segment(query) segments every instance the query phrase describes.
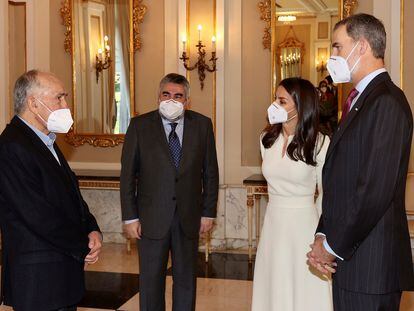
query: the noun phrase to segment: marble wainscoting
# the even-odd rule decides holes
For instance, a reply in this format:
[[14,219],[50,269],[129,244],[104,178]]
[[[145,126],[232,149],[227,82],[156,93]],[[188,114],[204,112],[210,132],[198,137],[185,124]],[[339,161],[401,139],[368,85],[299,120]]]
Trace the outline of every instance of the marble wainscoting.
[[101,230],[103,233],[105,242],[118,243],[126,243],[126,239],[123,235],[122,230],[121,209],[120,204],[120,194],[119,190],[113,189],[81,189],[82,196],[87,203],[91,212],[96,218]]
[[[212,250],[245,250],[248,246],[248,227],[246,189],[240,185],[220,185],[219,198],[218,202],[216,224],[212,233],[210,244]],[[122,233],[122,227],[119,189],[115,189],[95,188],[97,189],[82,188],[81,191],[85,201],[88,203],[90,211],[94,214],[104,235],[105,242],[120,243],[125,243],[126,240]],[[262,197],[260,204],[261,223],[263,223],[263,219],[267,202],[267,197]],[[253,211],[253,244],[255,247],[255,215]],[[205,241],[202,237],[200,240],[200,249],[204,249]]]

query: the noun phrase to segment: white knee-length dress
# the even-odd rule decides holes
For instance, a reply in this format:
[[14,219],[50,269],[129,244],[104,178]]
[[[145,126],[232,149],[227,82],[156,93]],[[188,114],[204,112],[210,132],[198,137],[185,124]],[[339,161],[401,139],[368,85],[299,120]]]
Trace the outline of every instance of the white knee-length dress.
[[[321,180],[322,170],[330,138],[320,136],[318,141],[317,167],[312,166],[300,161],[294,161],[286,154],[282,156],[284,140],[281,134],[272,147],[265,149],[261,143],[262,162],[262,172],[268,183],[269,202],[267,207],[255,261],[252,307],[252,311],[333,311],[331,288],[331,282],[308,265],[306,255],[310,250],[309,246],[313,241],[320,214],[320,204],[322,196],[320,194],[315,204],[314,200],[315,188],[322,194]],[[291,135],[288,139],[288,145],[294,137]]]

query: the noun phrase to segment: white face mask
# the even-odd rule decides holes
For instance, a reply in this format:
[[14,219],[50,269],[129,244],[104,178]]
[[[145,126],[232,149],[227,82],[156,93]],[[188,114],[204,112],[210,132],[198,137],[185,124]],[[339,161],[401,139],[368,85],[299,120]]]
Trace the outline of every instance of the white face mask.
[[62,109],[58,109],[54,111],[52,111],[40,100],[36,98],[37,101],[42,104],[45,108],[51,112],[46,122],[38,113],[38,115],[43,121],[46,125],[48,130],[55,133],[67,133],[72,125],[73,123],[72,115],[71,114],[70,109],[66,108]]
[[346,59],[340,56],[331,56],[327,63],[327,69],[330,74],[334,83],[345,83],[350,82],[352,78],[351,74],[359,62],[361,57],[360,56],[354,65],[350,70],[347,61],[354,51],[359,44],[358,41],[351,51]]
[[172,99],[168,99],[170,100],[165,100],[160,102],[159,107],[159,111],[163,117],[170,121],[174,121],[176,120],[183,115],[184,111],[184,104],[180,102],[176,101]]
[[289,111],[286,111],[282,106],[278,105],[280,104],[276,101],[269,106],[268,111],[267,109],[268,115],[269,123],[273,125],[274,124],[283,123],[287,122],[291,120],[297,116],[297,114],[296,114],[288,120],[288,113],[289,113],[294,110],[294,108]]

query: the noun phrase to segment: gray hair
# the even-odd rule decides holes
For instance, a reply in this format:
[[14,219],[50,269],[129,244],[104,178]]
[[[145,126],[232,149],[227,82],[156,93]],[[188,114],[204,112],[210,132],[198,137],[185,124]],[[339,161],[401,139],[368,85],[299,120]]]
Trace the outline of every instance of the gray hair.
[[184,89],[185,93],[185,98],[188,99],[190,95],[190,85],[188,80],[183,76],[179,74],[173,73],[169,73],[160,81],[159,88],[159,96],[164,86],[168,83],[172,83],[182,85]]
[[341,26],[345,26],[348,35],[355,41],[359,40],[363,38],[367,40],[373,52],[374,57],[384,59],[386,46],[386,33],[385,28],[382,22],[374,16],[367,14],[359,13],[361,14],[352,15],[340,21],[335,25],[334,30],[335,31]]
[[30,70],[19,77],[15,83],[13,97],[14,95],[14,113],[17,115],[24,111],[26,105],[27,97],[32,94],[33,89],[41,86],[38,80],[39,70]]

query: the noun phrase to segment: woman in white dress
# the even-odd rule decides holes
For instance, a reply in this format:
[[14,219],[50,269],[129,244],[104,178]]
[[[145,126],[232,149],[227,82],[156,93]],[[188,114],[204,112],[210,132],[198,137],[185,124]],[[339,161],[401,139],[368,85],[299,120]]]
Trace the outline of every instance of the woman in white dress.
[[[322,192],[321,185],[322,168],[330,139],[318,133],[318,93],[309,81],[298,78],[289,78],[280,82],[276,92],[277,99],[268,109],[269,123],[261,137],[262,171],[268,183],[269,202],[267,207],[256,257],[253,286],[252,311],[333,311],[330,280],[307,265],[306,254],[313,240],[320,213]],[[319,195],[315,204],[314,196],[316,187]]]

